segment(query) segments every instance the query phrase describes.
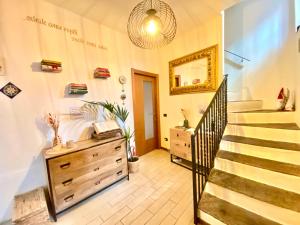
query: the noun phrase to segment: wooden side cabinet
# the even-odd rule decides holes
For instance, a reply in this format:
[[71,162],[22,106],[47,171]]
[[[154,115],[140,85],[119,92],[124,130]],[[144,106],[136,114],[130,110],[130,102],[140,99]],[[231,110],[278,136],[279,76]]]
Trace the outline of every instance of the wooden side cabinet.
[[185,129],[183,128],[171,128],[170,131],[170,149],[171,159],[172,161],[172,156],[176,156],[183,159],[190,161],[192,161],[191,148],[191,133]]
[[56,220],[56,215],[68,208],[96,193],[117,182],[126,177],[129,179],[127,155],[126,146],[126,142],[124,138],[113,138],[99,141],[92,140],[77,142],[75,148],[66,152],[53,151],[49,150],[44,152],[44,156],[47,170],[49,191],[55,222]]

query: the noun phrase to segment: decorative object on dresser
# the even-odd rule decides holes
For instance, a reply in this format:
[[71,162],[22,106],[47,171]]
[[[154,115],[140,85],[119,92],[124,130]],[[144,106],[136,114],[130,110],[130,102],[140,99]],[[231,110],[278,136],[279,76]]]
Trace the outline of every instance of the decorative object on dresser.
[[99,67],[95,69],[94,74],[94,78],[103,78],[105,79],[110,77],[111,76],[109,70],[106,68],[101,68]]
[[188,122],[186,114],[187,114],[185,110],[182,108],[181,107],[181,111],[184,118],[183,125],[184,126],[182,127],[189,128],[189,122]]
[[108,120],[101,122],[97,122],[93,123],[94,132],[92,133],[92,137],[98,140],[101,140],[109,138],[118,137],[122,136],[122,131],[119,127],[115,120]]
[[57,61],[50,60],[46,60],[44,58],[41,62],[41,70],[47,72],[51,72],[58,73],[62,71],[62,63]]
[[53,115],[55,114],[48,113],[45,119],[48,125],[52,128],[54,132],[53,145],[52,145],[53,147],[59,145],[61,145],[61,139],[58,134],[59,124],[60,123],[58,115]]
[[71,95],[83,95],[88,93],[87,85],[85,84],[80,84],[70,83],[68,87],[69,87],[68,92]]
[[15,196],[14,200],[14,204],[12,216],[12,223],[18,225],[32,225],[41,224],[45,225],[49,224],[50,225],[50,220],[44,189],[41,187],[34,190]]
[[[184,127],[176,127],[170,129],[170,150],[171,162],[176,163],[189,169],[191,169],[191,162],[192,158],[191,151],[191,137],[193,130],[192,128],[188,129]],[[182,160],[173,160],[176,159],[179,158]]]
[[80,202],[96,193],[101,191],[124,178],[129,178],[126,145],[126,140],[122,137],[117,137],[98,141],[91,139],[74,143],[78,146],[72,149],[67,152],[52,154],[53,150],[44,150],[44,156],[48,177],[48,181],[51,203],[54,213],[53,218],[56,222],[56,215]]

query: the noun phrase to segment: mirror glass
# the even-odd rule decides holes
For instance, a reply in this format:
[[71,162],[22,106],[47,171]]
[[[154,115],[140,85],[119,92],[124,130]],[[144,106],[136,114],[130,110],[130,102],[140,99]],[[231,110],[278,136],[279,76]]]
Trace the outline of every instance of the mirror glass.
[[176,87],[192,85],[197,84],[204,84],[207,80],[207,76],[208,62],[207,58],[203,58],[181,65],[177,66],[174,68],[175,80]]
[[199,92],[216,91],[217,81],[217,45],[210,47],[174,60],[169,62],[169,75],[170,91],[170,95],[182,94],[187,93]]

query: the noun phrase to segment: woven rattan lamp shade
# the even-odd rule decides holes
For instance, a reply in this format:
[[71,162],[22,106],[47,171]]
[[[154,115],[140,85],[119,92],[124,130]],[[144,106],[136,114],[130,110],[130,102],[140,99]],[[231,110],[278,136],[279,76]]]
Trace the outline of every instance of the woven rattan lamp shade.
[[128,34],[131,41],[137,46],[142,48],[149,49],[158,48],[168,44],[173,40],[176,34],[177,26],[175,16],[172,10],[169,5],[162,1],[158,0],[144,0],[136,5],[132,11],[129,17],[127,28]]

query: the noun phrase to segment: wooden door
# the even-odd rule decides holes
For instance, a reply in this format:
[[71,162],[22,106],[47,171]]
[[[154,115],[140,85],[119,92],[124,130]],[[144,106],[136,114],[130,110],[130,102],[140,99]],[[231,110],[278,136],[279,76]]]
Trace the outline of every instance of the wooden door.
[[141,156],[159,147],[159,122],[158,89],[158,75],[136,70],[132,70],[133,99],[134,116],[135,134],[135,139],[137,155]]

